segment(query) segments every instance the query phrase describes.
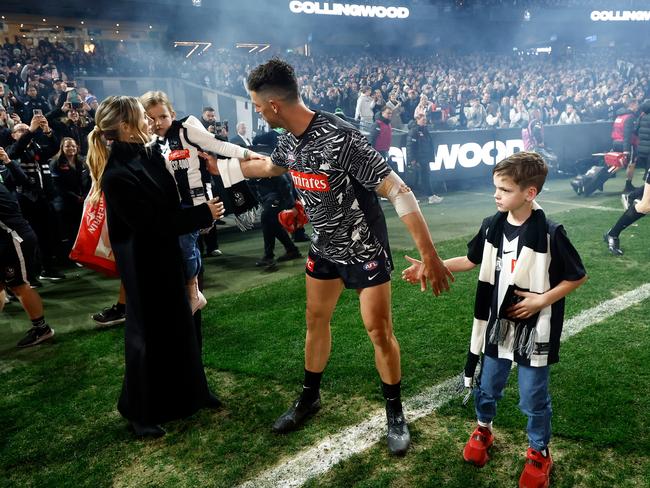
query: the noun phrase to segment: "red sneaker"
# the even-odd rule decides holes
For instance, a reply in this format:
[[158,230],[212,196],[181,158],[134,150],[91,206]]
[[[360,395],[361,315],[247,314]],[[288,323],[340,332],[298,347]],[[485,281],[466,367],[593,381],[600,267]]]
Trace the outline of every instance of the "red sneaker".
[[549,478],[553,463],[550,452],[547,448],[547,456],[545,457],[539,452],[529,447],[527,451],[526,462],[519,481],[519,488],[549,488]]
[[485,465],[489,459],[488,451],[494,441],[494,437],[491,431],[485,427],[477,426],[464,448],[463,453],[464,460],[477,466],[481,467]]

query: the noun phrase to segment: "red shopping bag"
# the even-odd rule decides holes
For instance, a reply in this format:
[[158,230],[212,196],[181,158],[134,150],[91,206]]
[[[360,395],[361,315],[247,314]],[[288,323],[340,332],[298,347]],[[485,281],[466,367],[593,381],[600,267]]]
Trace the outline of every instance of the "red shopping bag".
[[119,277],[109,239],[106,218],[106,207],[103,193],[95,205],[86,198],[81,222],[77,237],[70,253],[70,259],[110,277]]

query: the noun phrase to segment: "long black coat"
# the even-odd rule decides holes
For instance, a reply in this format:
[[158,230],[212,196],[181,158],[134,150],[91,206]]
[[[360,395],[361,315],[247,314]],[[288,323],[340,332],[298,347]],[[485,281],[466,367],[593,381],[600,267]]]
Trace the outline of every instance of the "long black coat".
[[125,418],[147,424],[156,424],[189,416],[205,405],[208,397],[208,387],[202,363],[199,334],[195,327],[187,295],[178,236],[210,226],[213,220],[209,208],[205,204],[182,210],[173,175],[166,169],[162,155],[153,148],[147,150],[143,145],[114,142],[102,181],[107,207],[107,220],[110,239],[118,268],[127,295],[127,318],[125,332],[125,376],[118,409]]

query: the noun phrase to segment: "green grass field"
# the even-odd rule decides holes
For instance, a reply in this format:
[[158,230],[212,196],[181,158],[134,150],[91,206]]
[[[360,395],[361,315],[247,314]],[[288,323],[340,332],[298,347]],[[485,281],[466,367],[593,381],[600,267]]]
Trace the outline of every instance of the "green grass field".
[[[118,284],[82,269],[64,283],[48,284],[42,289],[48,319],[57,332],[54,342],[25,351],[12,348],[26,328],[23,312],[11,303],[0,316],[0,486],[149,486],[184,487],[237,485],[278,464],[330,434],[362,421],[383,404],[371,346],[360,322],[355,292],[344,292],[333,320],[333,353],[322,384],[323,409],[304,429],[282,438],[272,433],[269,426],[297,395],[302,378],[304,335],[304,280],[301,262],[285,265],[276,273],[264,274],[252,266],[263,246],[259,231],[244,235],[229,234],[220,239],[224,256],[206,261],[206,294],[210,301],[204,315],[204,360],[210,384],[226,404],[220,411],[202,411],[189,419],[165,425],[168,435],[155,441],[134,441],[115,408],[123,373],[123,328],[95,330],[88,315],[113,301]],[[556,464],[552,477],[552,487],[650,487],[650,431],[646,414],[650,407],[650,351],[649,304],[647,300],[579,333],[562,344],[561,362],[552,368],[551,385],[554,412],[552,450]],[[474,424],[473,409],[453,400],[434,413],[411,424],[412,448],[404,458],[390,458],[383,442],[335,466],[329,473],[309,481],[306,486],[415,487],[515,487],[526,450],[525,419],[517,408],[516,372],[513,376],[495,422],[496,442],[491,463],[481,470],[463,463],[461,450]],[[412,253],[410,240],[390,208],[387,213],[396,270],[393,283],[393,320],[402,351],[403,397],[410,397],[457,374],[463,366],[470,330],[477,271],[457,275],[451,292],[436,298],[400,281],[404,250]],[[552,219],[563,223],[586,265],[591,280],[566,300],[568,318],[650,281],[650,221],[644,219],[621,235],[625,256],[610,257],[601,236],[622,212],[616,191],[624,184],[620,177],[607,183],[606,192],[586,199],[573,195],[566,180],[551,180],[538,200]],[[483,217],[494,211],[489,187],[477,191],[449,194],[441,205],[424,207],[427,219],[443,258],[461,254]]]

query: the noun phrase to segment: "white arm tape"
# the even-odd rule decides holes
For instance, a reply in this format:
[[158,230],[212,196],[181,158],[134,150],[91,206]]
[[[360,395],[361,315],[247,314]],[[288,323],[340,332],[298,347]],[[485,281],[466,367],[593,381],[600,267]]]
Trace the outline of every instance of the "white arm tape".
[[225,188],[229,188],[235,184],[245,180],[245,178],[241,169],[240,162],[238,158],[232,158],[228,159],[218,159],[217,162],[218,169]]
[[400,190],[405,184],[398,174],[391,170],[391,173],[383,180],[386,184],[387,197],[394,207],[397,213],[400,218],[408,214],[420,211],[418,202],[410,188],[408,192],[400,192]]

